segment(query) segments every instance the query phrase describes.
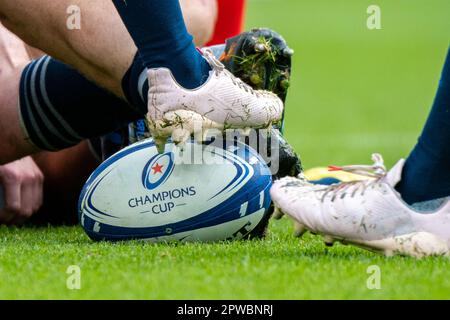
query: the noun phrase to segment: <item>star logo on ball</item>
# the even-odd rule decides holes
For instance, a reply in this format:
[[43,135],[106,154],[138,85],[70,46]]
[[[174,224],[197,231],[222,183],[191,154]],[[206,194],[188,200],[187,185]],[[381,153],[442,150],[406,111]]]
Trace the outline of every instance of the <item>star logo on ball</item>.
[[144,167],[142,173],[142,182],[144,187],[148,190],[153,190],[164,183],[171,175],[175,167],[174,161],[174,157],[172,152],[168,152],[163,154],[157,154],[149,159],[149,160]]
[[158,173],[162,173],[162,168],[165,166],[161,165],[158,165],[160,164],[156,163],[155,166],[152,167],[153,173],[154,174]]

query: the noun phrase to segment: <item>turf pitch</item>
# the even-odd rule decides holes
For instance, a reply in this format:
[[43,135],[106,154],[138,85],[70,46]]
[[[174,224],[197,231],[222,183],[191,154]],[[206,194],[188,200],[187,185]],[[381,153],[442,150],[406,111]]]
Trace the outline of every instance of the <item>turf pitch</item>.
[[[450,298],[450,258],[429,258],[418,261],[402,257],[387,258],[359,249],[338,244],[331,248],[325,247],[319,237],[308,235],[302,240],[293,238],[290,222],[284,220],[271,222],[269,236],[262,241],[211,244],[155,245],[133,242],[120,244],[92,243],[78,227],[23,229],[0,227],[0,299],[24,298],[87,299],[119,298],[132,299],[342,299],[348,298],[365,299],[379,298],[384,299]],[[422,1],[376,1],[382,11],[382,30],[366,29],[367,7],[374,2],[362,0],[347,1],[249,0],[247,27],[261,26],[270,27],[281,33],[295,50],[294,71],[287,107],[286,135],[300,154],[306,167],[333,164],[365,163],[370,161],[370,154],[375,151],[383,154],[388,166],[407,154],[414,144],[429,110],[439,77],[440,69],[450,42],[450,2],[444,0]],[[68,290],[66,270],[71,264],[81,267],[81,290]],[[367,288],[368,266],[377,265],[381,272],[381,288],[373,291]]]

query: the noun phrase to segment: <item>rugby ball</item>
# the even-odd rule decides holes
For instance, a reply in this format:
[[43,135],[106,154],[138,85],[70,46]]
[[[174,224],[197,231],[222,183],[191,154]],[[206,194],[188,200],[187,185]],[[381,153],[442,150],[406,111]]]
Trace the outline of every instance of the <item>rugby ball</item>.
[[78,207],[80,222],[89,237],[95,240],[120,240],[143,239],[154,242],[181,241],[212,241],[241,239],[250,233],[262,219],[269,208],[271,200],[269,192],[272,181],[271,172],[257,152],[244,144],[236,141],[205,145],[189,142],[181,149],[172,143],[168,143],[164,153],[159,154],[154,143],[150,138],[132,145],[116,153],[98,167],[89,178],[81,192]]

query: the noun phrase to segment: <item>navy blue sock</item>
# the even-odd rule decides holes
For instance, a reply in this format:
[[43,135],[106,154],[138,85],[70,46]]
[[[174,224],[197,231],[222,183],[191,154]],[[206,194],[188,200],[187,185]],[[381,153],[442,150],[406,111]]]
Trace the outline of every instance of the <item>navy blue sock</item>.
[[121,85],[126,98],[129,103],[137,108],[141,112],[144,114],[148,113],[147,106],[149,85],[148,84],[147,69],[144,65],[142,60],[139,54],[136,54],[132,63],[130,67],[123,77]]
[[402,176],[402,180],[396,188],[401,194],[403,199],[410,204],[450,196],[450,50],[449,48],[444,66],[438,90],[429,116],[417,144],[406,161]]
[[138,49],[139,54],[145,67],[150,68],[155,68],[164,67],[170,69],[176,80],[184,87],[190,89],[198,87],[206,81],[209,75],[210,68],[208,63],[196,49],[193,43],[193,38],[188,32],[184,22],[180,5],[178,0],[113,0],[114,4]]
[[30,140],[41,149],[54,151],[75,145],[84,139],[102,135],[117,129],[144,116],[147,108],[139,106],[133,106],[86,79],[74,69],[48,56],[44,56],[25,67],[21,77],[19,92],[20,112],[22,123]]
[[[147,113],[147,105],[148,95],[147,95],[149,88],[147,73],[147,69],[144,64],[143,60],[139,53],[136,54],[130,67],[122,79],[122,88],[124,92],[128,102],[136,108],[142,113],[145,114]],[[225,44],[217,45],[213,47],[210,47],[217,59],[222,55],[225,49]]]

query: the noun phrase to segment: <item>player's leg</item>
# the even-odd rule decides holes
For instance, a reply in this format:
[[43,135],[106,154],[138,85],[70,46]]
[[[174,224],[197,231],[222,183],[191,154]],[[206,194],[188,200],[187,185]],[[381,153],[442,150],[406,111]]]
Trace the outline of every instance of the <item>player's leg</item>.
[[[0,6],[0,18],[3,24],[31,46],[38,48],[55,58],[73,66],[83,74],[117,95],[122,96],[121,80],[128,68],[136,52],[136,48],[130,36],[121,22],[118,14],[110,0],[73,0],[50,1],[28,0],[16,0],[14,1],[1,1]],[[202,45],[207,39],[208,33],[204,31],[211,29],[215,22],[216,16],[216,8],[215,1],[183,0],[181,2],[188,29],[193,35],[198,45]],[[80,22],[79,29],[77,23]]]
[[[7,223],[11,224],[21,222],[35,212],[40,206],[42,202],[42,174],[36,165],[30,157],[26,157],[4,165],[0,165],[0,192],[3,197],[0,197],[0,223]],[[0,23],[0,81],[1,85],[0,96],[0,101],[5,101],[12,104],[11,97],[8,93],[18,83],[19,71],[30,60],[22,41],[8,31]]]
[[86,138],[100,135],[113,130],[144,115],[131,107],[127,102],[113,95],[84,77],[74,69],[48,56],[43,56],[24,67],[19,67],[5,84],[10,86],[0,101],[0,107],[3,113],[0,119],[0,127],[3,133],[0,154],[0,163],[3,164],[37,151],[42,150],[54,151],[66,148],[77,144]]
[[[34,159],[27,157],[0,167],[0,188],[5,196],[5,202],[0,205],[0,223],[19,224],[31,217],[33,222],[54,223],[75,223],[77,219],[76,210],[76,203],[79,192],[86,179],[98,163],[85,141],[74,147],[58,152],[42,152],[35,155]],[[26,48],[23,42],[7,30],[0,23],[0,82],[3,88],[9,84],[13,84],[10,90],[0,90],[0,101],[9,105],[17,104],[17,88],[13,85],[17,83],[24,66],[30,61],[29,52],[36,56],[43,55],[33,48]],[[42,195],[44,195],[44,206],[35,214],[42,203]],[[10,95],[15,92],[16,97]]]
[[450,76],[450,51],[449,49],[435,100],[426,124],[418,143],[407,160],[401,160],[387,173],[380,155],[373,155],[374,166],[347,166],[330,168],[364,175],[371,178],[360,181],[344,182],[330,186],[312,185],[301,179],[285,178],[275,183],[271,191],[272,198],[275,204],[283,212],[289,215],[307,229],[325,236],[325,241],[331,243],[336,240],[342,240],[390,255],[395,254],[403,254],[418,257],[433,255],[450,255]]
[[[279,85],[289,81],[292,51],[280,35],[270,29],[256,29],[225,40],[225,44],[213,46],[215,55],[223,62],[226,68],[234,74],[239,76],[252,87],[269,90],[278,94],[280,98],[285,99],[288,87]],[[292,147],[288,144],[279,131],[280,127],[278,123],[269,132],[263,131],[258,133],[258,143],[251,145],[269,161],[272,168],[278,168],[273,173],[274,180],[287,176],[298,176],[302,171],[301,161]],[[131,143],[150,137],[149,129],[144,120],[139,120],[128,127],[107,135],[103,136],[100,143],[96,143],[97,148],[104,159]],[[258,226],[251,233],[251,237],[259,237],[264,234],[272,211],[268,211]],[[264,39],[263,50],[254,50],[262,41],[258,43],[255,39]],[[251,55],[254,62],[250,64],[242,62]],[[261,81],[253,82],[251,80],[256,73]],[[268,150],[272,151],[269,156]]]
[[[289,168],[284,168],[285,173],[279,173],[283,175],[283,176],[287,174],[293,174],[298,173],[299,167],[299,163],[297,158],[293,153],[289,153],[289,156],[285,151],[281,151],[286,155],[283,155],[284,160],[280,161],[284,161],[289,158],[288,164]],[[76,168],[71,168],[73,169],[68,168],[71,170],[66,171],[65,175],[67,172],[71,172],[70,176],[74,176],[78,177],[77,181],[80,183],[79,188],[84,180],[83,179],[84,175],[80,174],[78,174]],[[61,161],[58,161],[59,158],[57,157],[58,153],[53,157],[52,154],[50,154],[46,153],[46,155],[44,159],[44,165],[46,163],[45,162],[54,163],[58,163]],[[79,152],[84,151],[77,148],[71,148],[61,153],[65,154],[69,154],[72,150]],[[276,133],[272,134],[272,139],[279,139]],[[236,50],[236,54],[242,54],[244,53],[238,52],[240,49],[239,47],[239,50]],[[57,179],[55,180],[51,179],[53,183],[60,181]],[[51,211],[48,207],[48,203],[46,207],[46,211]],[[276,34],[272,33],[269,33],[271,34],[270,38],[271,38]],[[286,48],[285,42],[281,49]],[[264,228],[264,226],[263,225],[260,231],[262,232]],[[48,176],[48,170],[44,170],[46,173]],[[46,198],[46,204],[50,199]],[[294,159],[294,161],[290,161],[290,159]],[[51,184],[51,182],[50,182],[45,185]],[[37,216],[42,218],[42,215]],[[46,158],[49,161],[45,161]],[[284,145],[283,143],[283,149],[284,147],[285,143]],[[54,173],[53,176],[55,176],[56,175]],[[63,161],[62,161],[63,164],[65,162]],[[57,174],[56,174],[57,177],[59,175]],[[48,190],[48,187],[45,189]],[[275,45],[279,45],[278,43]],[[69,184],[72,185],[73,183]],[[249,38],[251,37],[250,35]]]
[[19,115],[17,105],[20,76],[24,68],[30,60],[29,56],[22,41],[7,30],[0,24],[0,65],[1,69],[0,78],[1,87],[0,94],[0,108],[2,116],[0,118],[0,132],[2,132],[0,155],[0,165],[16,160],[26,155],[22,150],[24,145],[31,151],[38,150],[25,141],[19,119]]
[[[61,152],[46,152],[40,153],[35,157],[46,174],[46,196],[45,210],[49,212],[58,212],[49,210],[60,207],[61,202],[55,205],[56,199],[74,200],[74,197],[68,198],[67,194],[77,194],[93,166],[88,166],[95,160],[85,142]],[[81,76],[74,70],[46,56],[36,62],[43,61],[42,65],[46,64],[46,73],[41,77],[42,69],[35,69],[36,77],[41,83],[44,77],[46,82],[53,82],[48,79],[55,78],[56,82],[63,82],[70,87],[77,88],[82,92],[81,96],[85,97],[74,103],[65,101],[65,96],[70,95],[70,91],[53,88],[47,93],[52,98],[52,102],[60,105],[66,104],[69,109],[78,105],[94,109],[97,103],[100,109],[107,105],[108,110],[104,110],[105,114],[115,113],[113,105],[122,105],[123,109],[127,109],[125,102],[113,97],[109,93],[104,100],[105,92]],[[0,92],[1,107],[6,106],[16,106],[18,99],[16,85],[24,67],[28,62],[30,53],[35,59],[44,54],[40,51],[29,46],[25,49],[24,43],[0,25],[1,30],[0,34],[1,60],[2,69],[0,81],[3,87],[11,86]],[[215,11],[214,0],[206,3],[195,0],[190,0],[188,8],[183,8],[185,17],[189,24],[195,24],[194,33],[196,42],[200,45],[207,41],[208,32],[203,31],[202,27],[212,29],[215,19]],[[29,94],[31,98],[33,89],[39,97],[42,93],[39,84],[36,88],[31,88]],[[57,190],[72,190],[72,193],[64,193],[55,197]],[[17,139],[11,138],[11,146],[15,147],[20,144]],[[4,132],[9,132],[11,128],[9,124]],[[122,116],[124,122],[132,120]],[[74,205],[76,201],[68,201],[69,205]],[[55,101],[54,98],[58,99],[58,91],[61,101]],[[12,153],[17,156],[18,152],[14,149]],[[91,127],[97,127],[95,120]],[[70,81],[64,81],[66,77],[70,77]],[[3,157],[3,162],[7,161],[8,157]],[[6,145],[3,145],[3,150],[8,149]],[[202,17],[198,14],[202,8]],[[77,112],[84,113],[78,107]],[[211,11],[205,11],[208,7]],[[20,135],[20,129],[16,133]],[[42,213],[38,216],[42,219]]]
[[144,66],[149,69],[164,68],[168,68],[179,84],[185,88],[190,89],[196,88],[203,84],[209,76],[210,67],[208,63],[197,50],[193,43],[193,38],[189,33],[183,20],[180,4],[178,0],[150,1],[140,1],[132,0],[128,1],[120,0],[112,0],[134,42],[138,49],[139,55]]
[[[69,4],[63,1],[56,3],[38,2],[48,10],[49,19],[37,19],[37,26],[44,21],[54,21],[53,23],[45,24],[41,28],[43,40],[40,48],[48,48],[49,51],[62,52],[61,56],[81,55],[75,59],[75,64],[93,78],[97,78],[93,64],[107,60],[123,62],[114,65],[120,69],[119,73],[125,73],[126,67],[137,51],[131,39],[122,25],[120,19],[110,1],[100,1],[100,7],[86,6],[87,2],[79,3],[83,13],[83,25],[84,29],[92,30],[96,28],[97,36],[105,39],[96,43],[89,43],[91,35],[81,30],[59,30],[69,39],[63,40],[56,35],[54,41],[46,43],[48,33],[55,33],[54,24],[61,24],[64,20],[58,21],[58,17],[68,17],[59,13],[52,19],[52,10],[61,9],[60,5]],[[70,102],[75,108],[77,103],[85,101],[84,98],[97,97],[79,105],[84,106],[87,113],[77,109],[78,119],[91,119],[94,123],[91,129],[101,129],[103,123],[112,130],[117,126],[108,119],[110,114],[115,114],[113,109],[111,113],[91,105],[106,96],[110,100],[114,98],[103,90],[95,87],[74,70],[56,61],[52,58],[46,68],[47,73],[55,71],[45,78],[47,89],[55,93],[51,100],[56,99],[63,100],[61,105],[54,105],[59,111],[70,112],[70,107],[63,101]],[[22,129],[18,122],[17,103],[18,97],[17,82],[23,66],[16,66],[10,71],[15,73],[13,78],[3,85],[8,90],[2,90],[0,104],[2,111],[2,117],[0,123],[5,141],[0,152],[0,163],[5,163],[39,150],[35,145],[43,148],[42,141],[29,143],[28,139],[30,134],[36,136],[38,133],[28,127],[28,137],[23,137]],[[184,13],[190,25],[196,25],[196,33],[202,28],[212,28],[215,20],[215,12],[214,1],[205,4],[199,0],[193,0],[191,4],[195,3],[204,10],[204,16],[200,17],[197,12],[193,12],[193,7],[186,8]],[[26,108],[26,104],[31,104],[31,108],[38,108],[32,96],[33,92],[41,90],[42,81],[30,81],[33,74],[35,79],[42,79],[45,74],[42,70],[45,63],[33,64],[33,68],[29,67],[28,78],[25,71],[22,78],[23,88],[27,88],[29,92],[21,95],[29,95],[29,101],[22,101],[22,109]],[[24,25],[11,23],[15,18],[9,19],[9,25],[23,33],[32,43],[35,33],[28,27],[33,24],[34,12],[39,12],[37,3],[31,1],[26,3],[25,15],[32,21]],[[1,9],[11,14],[7,17],[14,17],[14,8],[20,8],[25,5],[20,1],[0,4]],[[102,13],[105,17],[103,22],[107,25],[100,24],[97,28],[92,22],[95,15],[102,8],[106,9]],[[126,109],[130,107],[126,102],[116,100],[116,104]],[[106,53],[114,52],[113,56],[108,53],[108,59],[96,58]],[[144,114],[146,111],[146,103],[142,100],[140,105]],[[90,114],[88,105],[92,106],[92,110],[97,110],[97,114]],[[74,40],[71,32],[80,32]],[[90,129],[90,125],[85,123],[83,130]],[[115,50],[118,44],[126,50]],[[94,63],[87,63],[87,60],[95,57]],[[62,83],[62,79],[72,79],[67,83]],[[43,117],[52,119],[44,112]],[[46,129],[37,125],[41,131]],[[144,66],[136,66],[143,70]],[[86,131],[83,136],[90,134]],[[43,147],[47,149],[58,149],[54,148]],[[29,10],[34,6],[36,10]],[[105,101],[104,108],[108,108]],[[36,84],[36,89],[31,85]]]
[[[282,102],[270,92],[257,92],[225,70],[223,64],[215,58],[212,52],[206,49],[202,54],[195,48],[182,20],[178,0],[158,1],[158,10],[155,10],[155,2],[112,0],[138,49],[139,57],[146,68],[150,85],[148,93],[149,112],[147,116],[151,132],[159,151],[163,151],[166,139],[171,135],[176,144],[185,142],[193,133],[197,140],[203,140],[205,129],[213,128],[223,131],[229,128],[267,127],[281,118],[283,107]],[[150,32],[147,30],[160,30],[160,34]]]
[[[193,123],[197,120],[202,124],[223,130],[229,127],[254,127],[265,126],[279,119],[283,108],[282,103],[269,93],[256,93],[229,74],[223,71],[223,67],[210,55],[205,59],[195,50],[183,22],[178,0],[156,2],[116,1],[115,3],[139,49],[139,59],[133,60],[132,67],[139,68],[145,66],[150,68],[149,75],[157,85],[151,86],[148,93],[152,98],[148,116],[158,145],[162,147],[166,138],[173,133],[175,142],[185,140],[188,134],[194,131]],[[45,51],[61,55],[65,50],[64,59],[82,70],[85,65],[92,66],[83,72],[117,94],[121,92],[119,83],[126,90],[133,78],[121,78],[128,61],[124,64],[123,55],[103,58],[105,52],[121,52],[122,47],[107,46],[108,41],[99,41],[105,39],[120,40],[112,30],[114,26],[107,15],[106,21],[99,22],[98,16],[105,17],[104,10],[98,10],[99,6],[93,6],[91,1],[81,1],[80,6],[86,21],[95,21],[95,26],[84,26],[85,33],[72,32],[77,30],[64,30],[60,13],[65,4],[61,2],[51,4],[33,1],[17,1],[14,5],[2,4],[0,11],[7,19],[8,25],[32,44],[38,45]],[[176,80],[188,88],[203,83],[209,74],[209,64],[214,70],[214,76],[208,77],[208,84],[193,92],[185,90]],[[42,23],[43,8],[49,22],[44,24],[41,29],[45,35],[43,39],[34,32]],[[223,106],[232,103],[232,101],[240,101],[231,112]],[[228,90],[233,95],[222,95],[216,92],[217,86],[219,91]],[[134,86],[131,90],[131,95],[143,95]],[[152,69],[155,67],[164,67],[168,69]],[[130,73],[139,78],[139,73]],[[81,3],[85,4],[88,8],[82,8]],[[47,36],[52,33],[56,32],[56,36]],[[182,121],[174,121],[173,116]],[[100,25],[102,30],[95,30]],[[87,49],[94,47],[98,50]],[[34,26],[31,31],[29,25]],[[103,50],[105,46],[110,50]],[[207,117],[202,116],[207,113]]]
[[[124,73],[127,71],[136,52],[136,48],[132,40],[110,0],[73,0],[50,1],[28,0],[16,0],[14,1],[1,1],[0,6],[0,18],[3,24],[31,46],[38,48],[55,58],[69,64],[86,76],[118,96],[123,96],[122,92],[121,83]],[[212,28],[215,22],[216,10],[215,1],[186,0],[182,1],[184,17],[189,30],[195,37],[199,45],[203,44],[207,36],[206,30]],[[198,15],[201,9],[202,16]]]
[[402,179],[396,189],[401,193],[403,199],[410,204],[450,196],[450,48],[449,48],[436,95],[430,114],[417,144],[407,159],[402,174]]
[[28,0],[17,0],[13,1],[1,1],[0,6],[0,18],[3,24],[31,46],[38,48],[55,58],[71,65],[89,78],[94,80],[103,87],[119,96],[123,96],[120,83],[123,75],[127,70],[136,51],[135,47],[112,4],[109,0],[73,0],[50,1]]

